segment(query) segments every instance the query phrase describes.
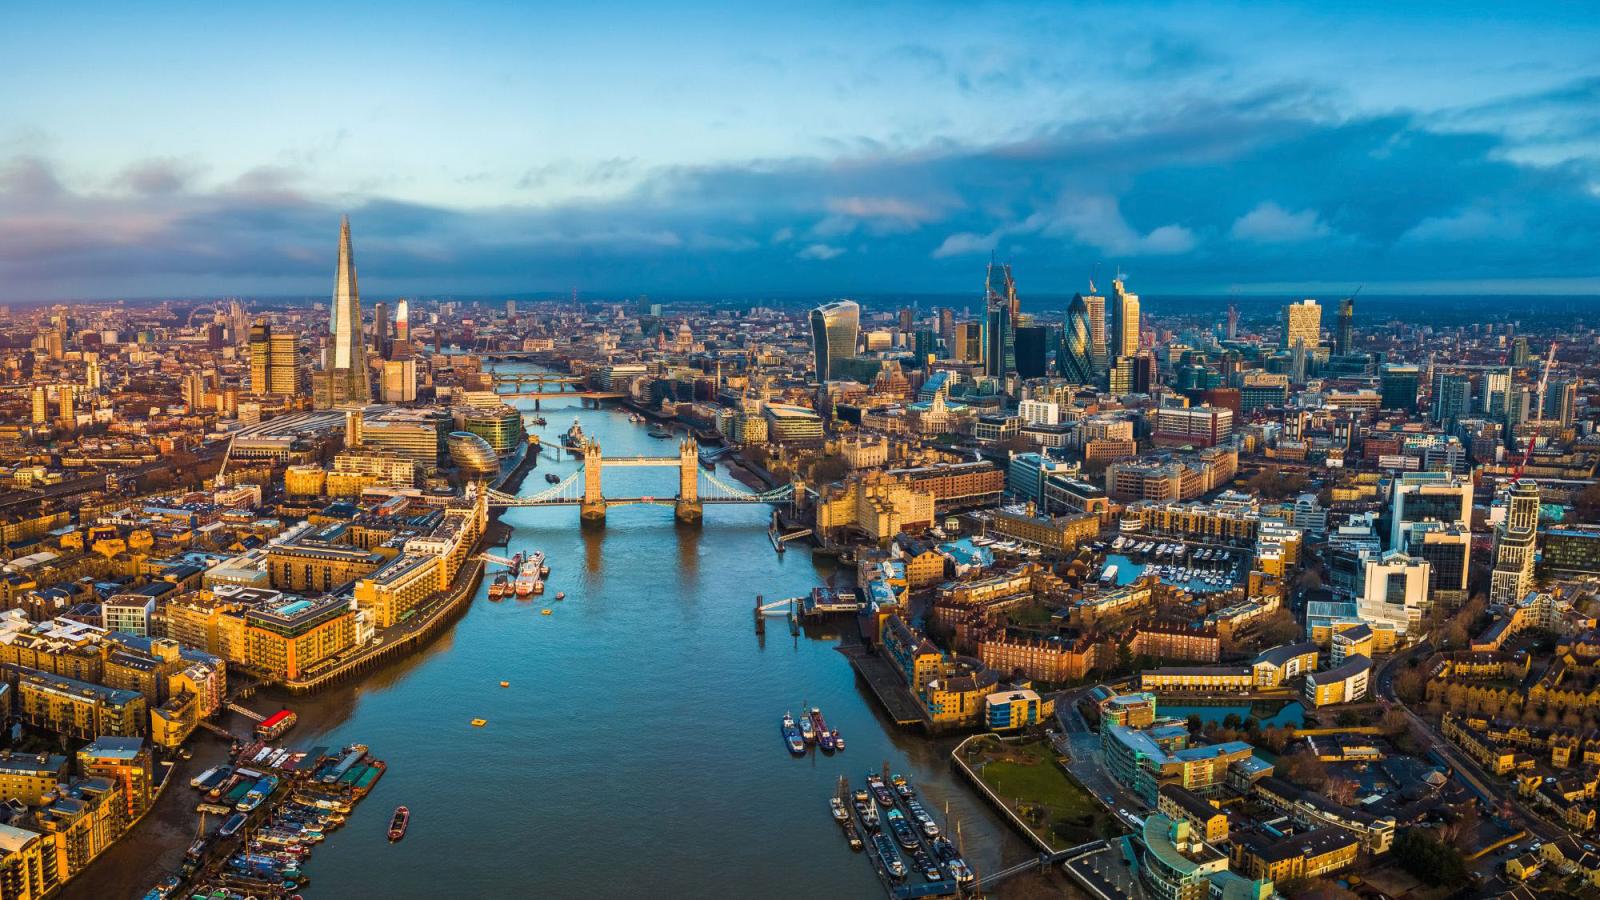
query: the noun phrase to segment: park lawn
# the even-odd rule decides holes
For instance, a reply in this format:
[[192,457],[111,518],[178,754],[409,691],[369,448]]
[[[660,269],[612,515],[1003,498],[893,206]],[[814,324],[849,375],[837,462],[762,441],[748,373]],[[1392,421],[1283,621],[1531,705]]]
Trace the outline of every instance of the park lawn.
[[1010,806],[1033,807],[1048,813],[1048,822],[1036,822],[1035,830],[1053,845],[1059,843],[1063,835],[1051,834],[1051,825],[1059,824],[1086,841],[1096,836],[1096,825],[1103,812],[1093,798],[1056,763],[1053,748],[1045,741],[1022,745],[1005,745],[985,748],[982,757],[989,761],[980,769],[980,776],[993,792]]

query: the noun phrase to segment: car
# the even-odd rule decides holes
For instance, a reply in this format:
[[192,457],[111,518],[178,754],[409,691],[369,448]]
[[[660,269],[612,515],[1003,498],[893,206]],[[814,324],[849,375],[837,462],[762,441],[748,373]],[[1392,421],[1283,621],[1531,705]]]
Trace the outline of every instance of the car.
[[1518,843],[1513,843],[1507,846],[1507,851],[1513,852],[1518,849]]
[[1115,799],[1113,795],[1108,794],[1106,795],[1102,795],[1101,800],[1108,805],[1115,804]]

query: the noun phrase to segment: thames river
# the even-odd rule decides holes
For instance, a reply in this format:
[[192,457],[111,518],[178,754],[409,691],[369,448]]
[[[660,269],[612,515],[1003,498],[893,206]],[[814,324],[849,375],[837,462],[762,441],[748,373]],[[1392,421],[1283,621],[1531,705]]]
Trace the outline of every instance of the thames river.
[[[949,769],[952,741],[896,731],[840,653],[832,630],[792,637],[782,618],[771,619],[764,644],[754,633],[751,611],[757,592],[770,600],[797,595],[827,581],[833,566],[799,543],[776,555],[764,532],[771,508],[758,505],[707,506],[701,527],[676,526],[670,508],[637,506],[612,509],[604,529],[580,529],[576,507],[508,510],[502,520],[514,530],[504,553],[540,549],[552,570],[542,599],[490,601],[484,589],[458,623],[417,656],[311,698],[285,698],[303,717],[284,740],[293,745],[366,743],[390,769],[341,830],[319,845],[307,867],[311,897],[547,896],[560,897],[882,897],[867,859],[850,851],[826,804],[840,774],[859,782],[885,763],[916,781],[930,806],[960,823],[968,857],[982,873],[1031,852]],[[577,418],[608,455],[675,456],[678,440],[653,439],[623,411],[545,402],[547,447]],[[791,757],[782,743],[778,719],[806,704],[818,706],[847,740],[844,753]],[[108,855],[121,876],[143,847],[175,862],[184,843],[177,799],[168,796],[166,819]],[[664,469],[608,469],[604,489],[611,496],[674,496],[677,471]],[[545,474],[569,475],[580,463],[545,456],[522,483],[524,496],[547,489]],[[407,836],[393,846],[384,837],[389,814],[402,803],[413,812]],[[127,887],[99,865],[81,887]],[[191,807],[194,793],[184,785],[172,789]],[[266,712],[276,700],[262,695],[250,703]],[[219,751],[199,753],[183,777]]]

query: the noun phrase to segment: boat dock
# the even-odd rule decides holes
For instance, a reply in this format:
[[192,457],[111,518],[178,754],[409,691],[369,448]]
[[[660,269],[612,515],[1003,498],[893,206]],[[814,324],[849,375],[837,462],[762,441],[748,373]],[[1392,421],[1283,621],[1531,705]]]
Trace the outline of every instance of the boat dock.
[[[935,848],[933,839],[925,834],[914,815],[908,799],[895,795],[893,806],[885,806],[876,799],[868,800],[878,809],[878,829],[871,828],[860,811],[849,805],[851,822],[859,831],[865,841],[864,853],[889,897],[899,900],[910,900],[914,898],[975,896],[975,882],[965,888],[956,881]],[[874,833],[886,836],[908,871],[897,879],[888,869],[873,842]],[[899,843],[888,822],[888,815],[891,810],[898,811],[910,825],[916,840],[916,850],[908,850]],[[942,877],[936,881],[928,881],[915,860],[914,853],[920,853],[936,864]],[[949,838],[942,830],[940,835]],[[889,782],[886,774],[883,781]]]

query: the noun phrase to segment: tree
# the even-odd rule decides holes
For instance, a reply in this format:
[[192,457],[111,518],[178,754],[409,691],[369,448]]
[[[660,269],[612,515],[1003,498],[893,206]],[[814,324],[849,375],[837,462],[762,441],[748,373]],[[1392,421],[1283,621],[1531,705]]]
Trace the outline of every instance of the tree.
[[1422,829],[1412,828],[1401,833],[1393,845],[1392,852],[1396,861],[1412,875],[1428,884],[1441,885],[1459,885],[1467,883],[1468,873],[1462,855],[1455,847],[1433,838]]
[[1327,767],[1317,756],[1305,748],[1282,758],[1289,780],[1312,789],[1320,789],[1328,780]]
[[1349,806],[1353,801],[1359,786],[1357,782],[1341,776],[1335,776],[1330,778],[1324,787],[1324,796],[1333,801],[1342,805]]

